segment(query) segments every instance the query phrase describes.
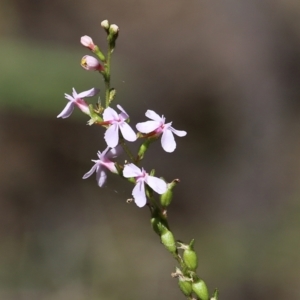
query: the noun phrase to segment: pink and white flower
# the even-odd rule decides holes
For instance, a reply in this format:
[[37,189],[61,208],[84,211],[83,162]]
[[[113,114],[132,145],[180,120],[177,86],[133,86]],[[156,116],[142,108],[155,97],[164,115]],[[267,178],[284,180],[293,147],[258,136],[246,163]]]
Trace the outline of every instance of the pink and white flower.
[[115,166],[115,163],[111,161],[111,159],[117,157],[121,152],[121,148],[119,147],[111,149],[108,147],[101,153],[99,150],[97,154],[99,159],[97,160],[91,160],[95,163],[91,170],[84,174],[83,179],[85,179],[89,177],[95,172],[96,172],[96,179],[99,187],[102,187],[106,181],[107,177],[107,170],[108,170],[113,173],[117,173],[117,170]]
[[150,186],[153,190],[159,194],[164,194],[167,190],[167,183],[163,180],[159,178],[152,176],[149,175],[143,168],[141,169],[131,163],[132,164],[129,164],[125,165],[123,172],[123,176],[127,178],[135,178],[136,184],[132,192],[132,195],[136,204],[138,207],[142,207],[146,205],[147,200],[145,190],[145,183]]
[[99,92],[99,89],[93,88],[87,91],[82,92],[78,94],[77,93],[75,89],[73,88],[72,96],[65,94],[65,98],[69,101],[63,110],[57,117],[58,118],[67,118],[71,115],[73,111],[75,106],[76,106],[84,113],[88,115],[90,115],[88,104],[82,99],[86,97],[91,97],[95,95]]
[[137,139],[136,134],[126,121],[129,117],[129,116],[123,108],[119,105],[117,105],[118,109],[122,112],[119,114],[113,109],[109,107],[107,107],[104,111],[103,116],[103,120],[106,124],[110,124],[109,128],[107,129],[105,133],[104,138],[106,142],[109,147],[113,148],[117,146],[119,142],[119,128],[125,140],[132,142],[136,140]]
[[88,48],[93,51],[95,49],[95,45],[91,37],[90,37],[86,35],[84,36],[82,36],[80,41],[81,43],[84,47]]
[[173,152],[176,147],[176,143],[173,134],[182,137],[188,133],[185,131],[180,131],[175,129],[171,126],[173,122],[165,123],[165,118],[162,114],[161,118],[158,114],[151,110],[147,110],[148,111],[144,114],[153,121],[148,121],[136,124],[136,127],[139,132],[155,136],[159,136],[162,135],[161,142],[162,148],[167,152]]
[[81,59],[81,65],[84,69],[94,71],[104,71],[104,68],[96,58],[92,56],[86,55]]

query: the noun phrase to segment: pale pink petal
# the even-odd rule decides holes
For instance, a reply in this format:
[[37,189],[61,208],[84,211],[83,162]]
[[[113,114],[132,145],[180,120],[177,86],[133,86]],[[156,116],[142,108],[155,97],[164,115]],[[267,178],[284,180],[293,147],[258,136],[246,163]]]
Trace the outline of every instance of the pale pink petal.
[[125,110],[119,105],[117,105],[117,107],[122,113],[121,114],[124,120],[128,119],[129,117],[129,116]]
[[159,194],[164,194],[167,190],[167,185],[165,181],[159,178],[152,176],[147,176],[146,180],[145,180],[148,185],[156,192]]
[[168,129],[165,129],[162,135],[161,142],[162,148],[167,152],[173,152],[175,150],[176,146],[176,144],[172,131]]
[[137,206],[140,207],[144,207],[147,202],[146,196],[145,193],[145,189],[144,182],[142,181],[138,182],[137,182],[132,192],[132,196],[134,197],[134,200]]
[[[119,144],[117,147],[113,148],[107,153],[106,157],[109,159],[114,158],[120,155],[123,151],[122,147]],[[107,150],[109,148],[108,146]]]
[[86,173],[84,174],[82,178],[85,179],[91,176],[95,171],[97,167],[97,164],[94,164],[92,168]]
[[65,98],[69,100],[70,101],[75,101],[75,99],[71,96],[67,94],[65,94]]
[[178,136],[181,137],[185,136],[187,133],[186,131],[178,130],[174,129],[173,127],[169,127],[172,132]]
[[75,102],[71,102],[67,103],[67,104],[63,110],[57,117],[58,118],[68,118],[72,113],[74,109],[75,104],[73,103]]
[[149,133],[155,130],[161,126],[160,122],[156,121],[147,121],[145,122],[144,122],[136,124],[136,127],[139,132],[144,133]]
[[119,132],[118,125],[116,124],[112,124],[106,131],[104,137],[105,140],[108,146],[112,148],[116,147],[118,145],[119,137]]
[[94,88],[90,89],[90,90],[79,93],[76,98],[80,98],[91,97],[97,94],[97,92],[98,94],[100,90],[95,88]]
[[126,165],[125,166],[123,172],[123,176],[127,178],[136,177],[140,176],[141,174],[142,176],[142,171],[138,167],[131,163]]
[[130,126],[125,122],[121,124],[120,123],[119,127],[123,136],[125,140],[132,142],[136,141],[137,137],[136,138],[136,134]]
[[117,112],[113,109],[109,107],[107,107],[104,111],[103,116],[103,120],[106,121],[118,120],[119,117],[118,116]]
[[75,100],[77,97],[77,93],[75,89],[76,88],[72,88],[72,94]]
[[147,110],[145,114],[149,119],[159,122],[161,122],[162,118],[156,113],[152,110]]
[[97,169],[96,178],[97,182],[99,187],[102,187],[104,184],[107,178],[107,175],[104,169],[100,167],[99,167],[98,171]]

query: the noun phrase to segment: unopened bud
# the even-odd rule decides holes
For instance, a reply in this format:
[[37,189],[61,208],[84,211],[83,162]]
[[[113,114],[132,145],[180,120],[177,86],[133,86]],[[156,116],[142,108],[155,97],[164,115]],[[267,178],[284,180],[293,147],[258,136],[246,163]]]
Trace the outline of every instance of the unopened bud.
[[119,30],[119,28],[116,24],[112,24],[111,26],[110,24],[109,31],[110,33],[115,35],[118,34]]
[[80,41],[83,46],[87,48],[88,48],[93,51],[95,47],[95,45],[91,37],[90,37],[86,35],[84,36],[82,36]]
[[113,24],[109,26],[108,33],[108,39],[111,51],[113,51],[115,47],[116,39],[117,41],[119,31],[119,27],[117,25]]
[[104,68],[97,59],[91,56],[87,55],[85,55],[81,60],[81,65],[84,69],[89,70],[95,70],[102,72],[100,71],[104,71]]
[[199,279],[192,283],[192,289],[194,293],[195,293],[200,300],[209,300],[209,295],[207,287],[204,281],[200,279]]
[[108,20],[103,20],[101,23],[101,27],[102,27],[107,30],[109,29],[109,24]]

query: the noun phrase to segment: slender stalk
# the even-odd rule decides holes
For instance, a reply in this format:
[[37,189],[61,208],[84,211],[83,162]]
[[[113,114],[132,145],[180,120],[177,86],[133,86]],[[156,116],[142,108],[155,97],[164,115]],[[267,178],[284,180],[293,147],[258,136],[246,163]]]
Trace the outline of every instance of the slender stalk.
[[112,50],[109,44],[108,52],[107,53],[106,64],[106,68],[105,85],[105,107],[106,109],[109,105],[110,87],[111,73],[110,75],[111,65],[111,58]]

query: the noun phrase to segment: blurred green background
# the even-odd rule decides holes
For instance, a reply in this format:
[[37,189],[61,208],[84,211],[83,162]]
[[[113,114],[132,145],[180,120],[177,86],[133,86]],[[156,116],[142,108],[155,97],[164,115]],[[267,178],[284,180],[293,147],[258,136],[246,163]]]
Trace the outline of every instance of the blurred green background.
[[126,204],[133,187],[111,175],[104,189],[98,188],[94,177],[84,181],[81,176],[90,169],[97,150],[104,150],[103,129],[86,126],[86,117],[76,110],[68,120],[55,119],[66,104],[64,93],[70,94],[73,86],[78,92],[95,87],[104,88],[99,74],[83,70],[80,66],[80,58],[89,52],[79,43],[81,35],[90,35],[99,46],[105,48],[105,35],[99,23],[105,19],[120,26],[120,33],[113,61],[113,85],[117,90],[116,104],[120,103],[130,115],[133,124],[145,120],[144,114],[147,109],[152,109],[174,121],[174,128],[188,131],[186,138],[177,138],[178,149],[172,154],[164,153],[159,144],[153,146],[144,163],[146,169],[152,168],[169,180],[181,178],[168,214],[176,238],[187,241],[195,237],[199,263],[199,272],[212,292],[216,286],[220,289],[222,299],[240,300],[281,299],[300,299],[300,80],[300,2],[296,0],[212,1],[205,0],[117,1],[0,0],[0,52],[1,56],[0,97],[0,299],[11,300],[184,299],[170,275],[176,263],[165,250],[149,226],[149,210]]

